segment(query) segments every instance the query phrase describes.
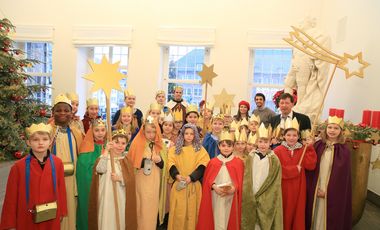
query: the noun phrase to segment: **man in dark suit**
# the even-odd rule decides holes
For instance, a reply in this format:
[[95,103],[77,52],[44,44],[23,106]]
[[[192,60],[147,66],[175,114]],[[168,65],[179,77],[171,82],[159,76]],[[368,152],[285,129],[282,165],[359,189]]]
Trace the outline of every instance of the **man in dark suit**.
[[270,122],[273,129],[276,129],[279,124],[282,129],[284,129],[284,126],[287,119],[291,119],[296,118],[299,124],[300,133],[304,130],[311,129],[311,123],[309,117],[306,115],[292,111],[292,109],[294,105],[294,98],[289,93],[285,93],[280,96],[279,101],[279,108],[281,113],[280,114],[273,117],[272,116],[271,122]]

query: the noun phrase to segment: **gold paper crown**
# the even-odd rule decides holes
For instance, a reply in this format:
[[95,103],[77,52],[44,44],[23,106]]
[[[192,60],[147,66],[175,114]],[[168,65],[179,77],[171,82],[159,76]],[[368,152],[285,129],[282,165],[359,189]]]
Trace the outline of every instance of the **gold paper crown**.
[[98,99],[96,98],[88,98],[86,101],[87,107],[92,106],[93,105],[98,106],[99,102],[98,104]]
[[246,119],[242,119],[238,124],[238,126],[239,128],[244,125],[248,127],[248,121]]
[[252,115],[249,120],[249,122],[257,122],[257,124],[260,124],[260,117],[253,114]]
[[341,128],[342,130],[344,126],[344,123],[343,118],[340,118],[336,116],[329,116],[327,121],[329,125],[330,124],[336,124],[340,126]]
[[234,119],[230,125],[230,129],[235,130],[237,130],[240,126],[239,122],[235,122],[237,121],[235,120]]
[[77,93],[73,92],[69,93],[66,93],[67,98],[72,101],[79,101],[79,97]]
[[272,137],[277,138],[281,138],[282,133],[280,125],[279,125],[273,130]]
[[58,104],[59,103],[65,103],[71,106],[71,102],[67,97],[67,96],[63,94],[60,94],[56,96],[54,102],[54,106]]
[[156,92],[156,96],[160,94],[162,94],[166,95],[166,92],[163,90],[159,90]]
[[29,137],[35,133],[36,132],[45,132],[49,134],[50,136],[52,133],[52,128],[50,124],[38,123],[40,124],[33,124],[29,127],[25,129],[27,136]]
[[132,89],[127,89],[125,90],[124,91],[124,97],[132,96],[136,96],[135,95]]
[[219,142],[227,140],[229,140],[233,142],[234,141],[234,137],[229,131],[223,130],[220,135]]
[[247,143],[252,144],[256,144],[257,139],[257,135],[252,133],[250,133],[248,137],[248,139]]
[[292,119],[292,120],[288,118],[287,120],[286,118],[285,125],[285,130],[288,129],[292,128],[297,130],[298,132],[299,130],[299,124],[297,119],[295,118]]
[[123,136],[128,137],[128,133],[123,129],[119,129],[112,132],[112,138],[116,137],[117,136]]
[[236,129],[235,132],[235,140],[238,141],[243,142],[247,142],[247,134],[245,129],[242,129],[240,132],[239,129]]
[[271,138],[271,135],[272,129],[270,125],[267,129],[264,124],[265,123],[261,123],[261,124],[258,130],[257,131],[257,138]]
[[202,106],[206,109],[213,111],[214,107],[214,103],[208,102],[206,103]]
[[223,104],[221,108],[220,109],[220,113],[224,114],[225,115],[231,115],[231,106],[226,104]]
[[99,118],[100,119],[96,119],[92,121],[92,126],[93,128],[98,127],[106,127],[106,122],[103,120]]
[[169,114],[164,116],[163,122],[174,122],[174,119],[171,113],[169,113]]
[[215,114],[217,115],[213,115],[212,120],[212,122],[216,120],[220,120],[224,121],[224,115],[222,114]]
[[120,112],[122,114],[127,114],[125,113],[132,114],[133,114],[132,108],[128,106],[124,107],[123,107]]
[[198,107],[196,105],[192,104],[191,104],[187,106],[186,110],[186,114],[191,113],[189,112],[194,112],[198,114],[199,114],[198,111]]
[[311,129],[309,129],[301,131],[301,138],[304,139],[308,138],[312,136],[312,134],[310,130]]
[[179,85],[177,85],[173,87],[173,91],[175,91],[177,89],[183,90],[183,87]]
[[183,121],[183,114],[181,110],[177,110],[177,109],[172,112],[173,113],[174,121]]
[[150,105],[150,110],[156,110],[161,111],[162,110],[162,106],[156,102],[152,103]]

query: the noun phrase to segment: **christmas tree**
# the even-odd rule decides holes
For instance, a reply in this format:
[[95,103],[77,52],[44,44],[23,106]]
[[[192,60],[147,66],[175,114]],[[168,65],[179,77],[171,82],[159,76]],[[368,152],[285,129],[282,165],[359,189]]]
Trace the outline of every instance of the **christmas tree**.
[[34,95],[38,92],[45,91],[47,87],[38,85],[26,85],[27,80],[34,77],[27,74],[27,70],[37,63],[36,60],[26,59],[23,51],[14,47],[14,43],[9,36],[11,33],[15,32],[15,28],[7,18],[0,20],[0,161],[5,160],[10,160],[16,158],[21,158],[27,151],[27,147],[25,141],[25,127],[29,126],[33,123],[46,121],[45,115],[49,106],[34,98]]

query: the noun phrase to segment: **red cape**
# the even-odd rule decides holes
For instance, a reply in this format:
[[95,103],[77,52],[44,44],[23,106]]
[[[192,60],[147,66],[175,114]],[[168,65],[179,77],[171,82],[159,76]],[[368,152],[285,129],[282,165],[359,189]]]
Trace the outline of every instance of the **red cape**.
[[[212,206],[212,192],[211,187],[214,181],[222,166],[222,162],[217,158],[213,158],[209,163],[205,171],[202,188],[202,198],[200,206],[197,228],[199,230],[214,229],[214,222]],[[235,157],[234,159],[226,163],[226,166],[229,173],[232,181],[236,189],[233,200],[228,224],[228,230],[240,230],[241,210],[242,190],[244,170],[244,163],[240,159]]]

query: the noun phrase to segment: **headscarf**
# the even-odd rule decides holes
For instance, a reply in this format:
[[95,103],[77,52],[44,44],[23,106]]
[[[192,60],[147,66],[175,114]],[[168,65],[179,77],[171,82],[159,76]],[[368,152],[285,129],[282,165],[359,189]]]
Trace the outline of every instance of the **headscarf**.
[[192,145],[194,148],[196,152],[200,151],[202,145],[200,139],[197,127],[195,125],[188,123],[181,128],[180,133],[176,142],[175,148],[175,152],[177,155],[180,154],[185,143],[184,136],[185,130],[189,128],[190,128],[193,130],[194,134],[194,139],[192,143]]

